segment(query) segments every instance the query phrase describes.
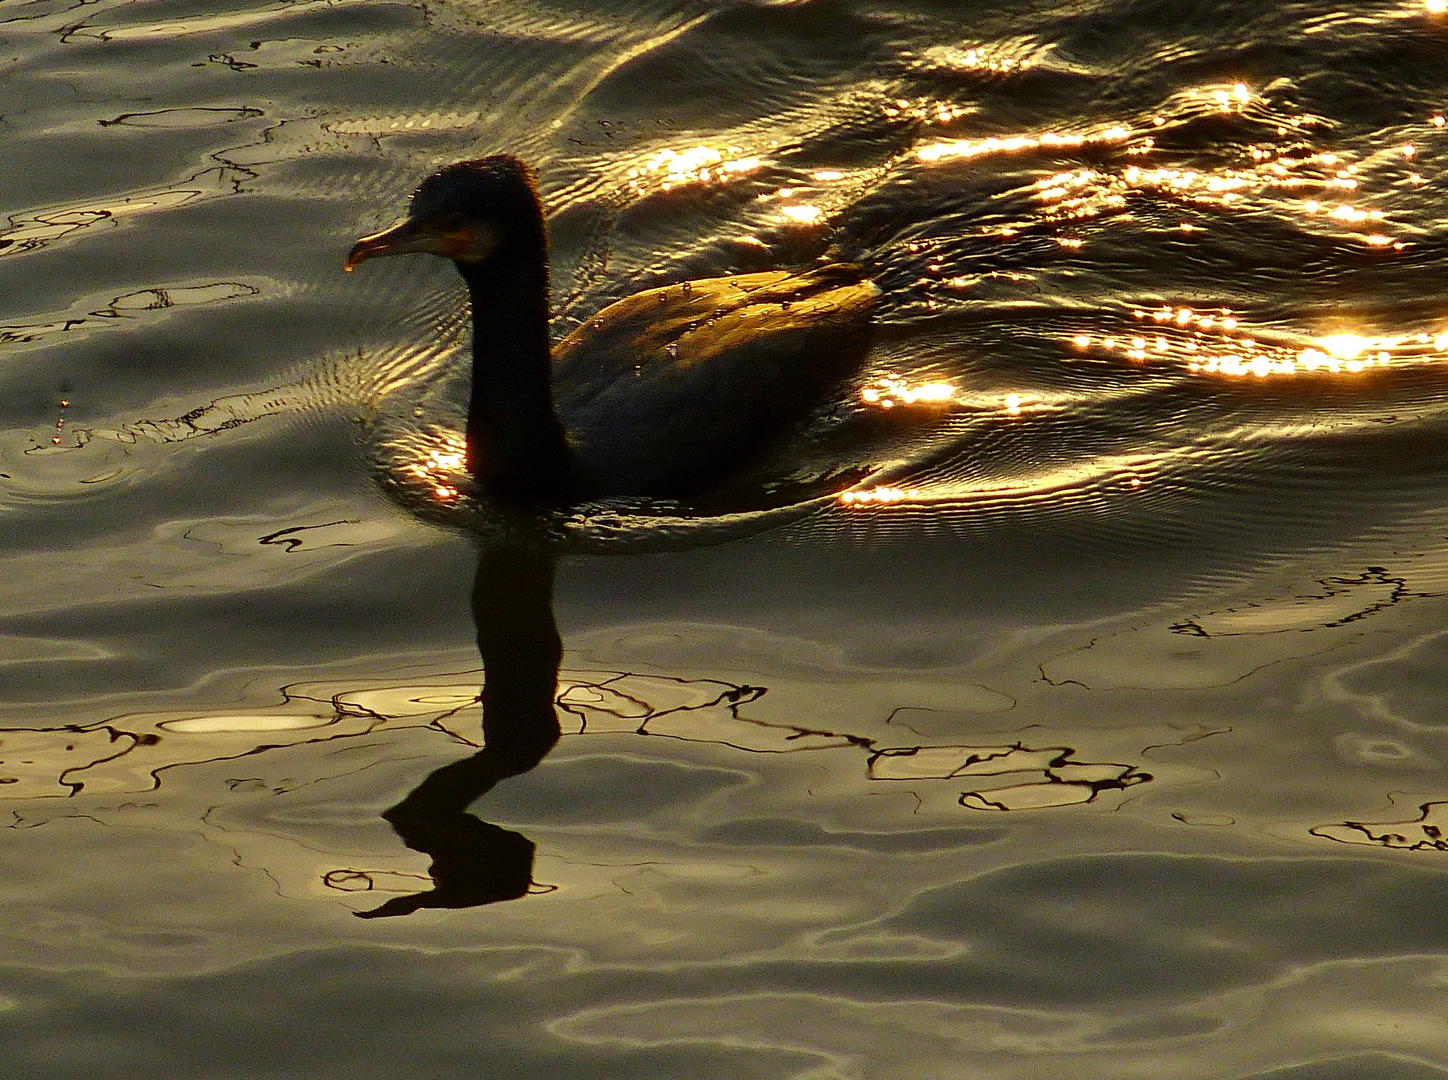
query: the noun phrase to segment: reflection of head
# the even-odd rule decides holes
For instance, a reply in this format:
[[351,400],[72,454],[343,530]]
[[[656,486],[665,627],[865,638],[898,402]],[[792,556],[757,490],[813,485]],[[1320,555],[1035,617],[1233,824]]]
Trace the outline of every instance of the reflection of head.
[[392,898],[378,908],[355,913],[361,918],[373,918],[409,914],[421,908],[463,908],[519,898],[528,892],[532,879],[535,844],[520,834],[480,820],[470,814],[456,813],[422,822],[392,823],[408,846],[434,856],[429,872],[436,886],[432,891]]

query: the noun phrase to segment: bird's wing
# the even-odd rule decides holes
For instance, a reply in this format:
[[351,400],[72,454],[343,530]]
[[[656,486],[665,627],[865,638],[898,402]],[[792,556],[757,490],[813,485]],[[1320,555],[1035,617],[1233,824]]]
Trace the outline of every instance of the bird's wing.
[[759,342],[766,336],[824,322],[851,321],[872,304],[880,291],[851,264],[834,264],[803,273],[780,271],[699,280],[641,292],[609,306],[568,334],[554,349],[555,382],[566,395],[577,396],[623,375],[661,366],[672,368],[692,368],[743,342]]
[[879,290],[854,267],[840,264],[801,274],[780,271],[697,281],[638,294],[609,307],[569,335],[555,350],[555,400],[581,459],[612,483],[660,492],[703,482],[710,475],[726,471],[799,416],[860,362],[866,336],[861,330]]

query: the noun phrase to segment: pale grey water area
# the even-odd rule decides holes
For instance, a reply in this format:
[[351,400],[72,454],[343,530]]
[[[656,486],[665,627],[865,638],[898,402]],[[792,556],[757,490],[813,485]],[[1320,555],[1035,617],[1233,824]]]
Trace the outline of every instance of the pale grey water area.
[[[1448,1076],[1448,603],[1448,291],[1448,19],[1429,3],[927,2],[706,3],[0,0],[0,543],[1,1073],[20,1078],[831,1078],[1420,1080]],[[468,382],[464,293],[450,266],[415,255],[341,271],[351,241],[396,220],[415,184],[438,164],[505,151],[533,165],[552,220],[556,332],[644,287],[842,257],[861,260],[882,287],[874,348],[859,375],[711,503],[589,505],[559,524],[552,609],[548,560],[503,574],[480,545],[496,514],[467,495],[458,457]],[[526,693],[481,755],[479,636],[493,671],[547,684],[554,612],[562,642],[556,747]],[[446,786],[473,814],[421,805]]]

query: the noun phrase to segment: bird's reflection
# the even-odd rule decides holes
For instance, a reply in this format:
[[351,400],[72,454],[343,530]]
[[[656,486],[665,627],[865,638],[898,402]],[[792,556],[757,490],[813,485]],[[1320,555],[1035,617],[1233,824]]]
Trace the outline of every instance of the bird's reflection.
[[523,835],[486,822],[466,812],[469,805],[503,779],[523,773],[537,765],[560,739],[560,728],[554,706],[562,648],[553,611],[554,554],[541,540],[525,537],[483,546],[471,601],[486,676],[481,693],[485,747],[475,755],[434,770],[413,792],[383,815],[408,847],[431,856],[432,891],[394,898],[374,909],[356,913],[364,918],[409,914],[421,908],[469,907],[522,897],[530,888],[535,845]]

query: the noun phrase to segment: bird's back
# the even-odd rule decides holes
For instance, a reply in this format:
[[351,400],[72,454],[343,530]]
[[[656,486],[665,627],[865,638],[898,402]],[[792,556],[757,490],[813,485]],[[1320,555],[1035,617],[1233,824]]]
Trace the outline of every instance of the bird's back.
[[686,495],[726,476],[803,416],[860,364],[869,346],[869,313],[880,290],[853,265],[837,264],[802,273],[778,271],[696,281],[640,293],[608,307],[567,336],[554,350],[554,393],[557,407],[581,463],[602,490],[617,494]]

